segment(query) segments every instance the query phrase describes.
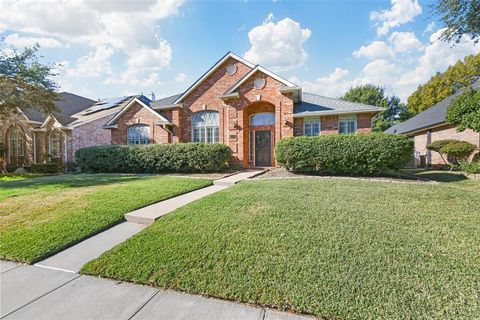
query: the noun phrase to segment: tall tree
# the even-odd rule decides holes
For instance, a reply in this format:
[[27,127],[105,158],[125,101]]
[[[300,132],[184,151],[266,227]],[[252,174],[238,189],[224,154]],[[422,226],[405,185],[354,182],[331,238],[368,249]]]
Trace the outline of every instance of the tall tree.
[[39,45],[26,48],[20,53],[15,49],[0,50],[0,116],[7,116],[17,112],[17,108],[28,109],[35,109],[45,113],[50,113],[56,111],[55,102],[58,96],[56,95],[57,86],[52,77],[56,75],[53,71],[53,66],[40,63],[38,57],[38,53]]
[[410,117],[404,104],[400,102],[399,98],[395,96],[389,96],[385,95],[384,89],[378,86],[367,84],[368,85],[359,86],[349,89],[341,99],[348,101],[362,103],[381,107],[387,109],[379,115],[373,122],[373,131],[384,131],[396,123],[407,119]]
[[418,86],[417,90],[410,95],[407,100],[407,109],[412,114],[417,114],[429,108],[447,97],[468,86],[480,76],[480,53],[478,54],[465,57],[464,61],[460,60],[448,68],[445,72],[435,74],[426,84]]
[[464,35],[468,35],[477,43],[480,39],[480,0],[439,0],[438,2],[432,5],[432,7],[436,13],[440,16],[440,19],[446,27],[445,31],[441,34],[443,39],[449,42],[451,41],[460,42]]
[[456,127],[457,131],[463,131],[467,129],[470,129],[477,132],[480,132],[480,89],[475,89],[471,88],[467,90],[454,100],[447,110],[447,114],[446,119],[448,123]]

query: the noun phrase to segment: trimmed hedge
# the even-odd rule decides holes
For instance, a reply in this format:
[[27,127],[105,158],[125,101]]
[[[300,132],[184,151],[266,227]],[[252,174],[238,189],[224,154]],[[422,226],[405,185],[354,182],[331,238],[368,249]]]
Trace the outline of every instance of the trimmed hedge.
[[139,173],[187,172],[221,172],[228,168],[232,157],[231,150],[226,145],[220,144],[190,143],[178,143],[180,144],[148,145],[113,145],[88,147],[77,150],[75,154],[76,163],[83,171],[98,172]]
[[37,164],[31,164],[30,171],[33,173],[58,173],[62,171],[62,166],[58,163],[57,163],[51,162],[53,163]]
[[313,171],[331,174],[342,174],[365,175],[385,173],[405,166],[412,159],[414,142],[407,137],[402,135],[379,133],[358,133],[360,134],[328,135],[313,137],[294,137],[282,140],[275,146],[275,154],[277,162],[282,166],[291,171]]

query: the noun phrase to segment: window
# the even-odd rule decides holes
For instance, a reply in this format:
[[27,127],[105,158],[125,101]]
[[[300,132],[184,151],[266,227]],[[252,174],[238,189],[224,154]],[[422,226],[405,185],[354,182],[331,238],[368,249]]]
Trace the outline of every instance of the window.
[[340,117],[339,120],[339,133],[342,134],[355,133],[357,130],[357,120],[356,116],[352,117]]
[[143,124],[139,124],[137,125],[133,125],[129,127],[128,126],[127,135],[127,144],[149,144],[150,142],[150,126],[148,125]]
[[60,132],[56,131],[53,131],[50,136],[49,141],[49,153],[51,157],[60,157],[61,155],[61,136]]
[[316,136],[320,135],[320,120],[316,119],[314,120],[304,120],[304,135],[307,136]]
[[9,154],[12,156],[23,156],[24,154],[24,136],[22,130],[18,127],[14,127],[16,128],[13,128],[10,134],[9,143]]
[[219,113],[214,111],[202,111],[194,114],[192,118],[192,142],[219,143]]
[[275,123],[275,114],[273,113],[257,113],[259,114],[255,114],[250,117],[250,125],[253,126],[265,126],[274,125]]

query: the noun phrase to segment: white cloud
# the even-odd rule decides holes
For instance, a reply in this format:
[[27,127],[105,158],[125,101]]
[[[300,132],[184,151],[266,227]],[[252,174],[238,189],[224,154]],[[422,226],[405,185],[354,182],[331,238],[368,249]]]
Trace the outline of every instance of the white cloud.
[[7,36],[4,40],[5,43],[12,45],[16,47],[29,47],[38,44],[44,48],[53,48],[62,47],[62,44],[57,40],[52,38],[40,37],[21,37],[18,33],[14,33]]
[[392,44],[393,48],[396,52],[406,52],[410,51],[414,49],[420,49],[421,47],[421,43],[418,39],[413,32],[393,32],[389,38],[389,42]]
[[385,42],[381,41],[374,41],[368,45],[363,45],[357,50],[352,53],[354,57],[360,58],[362,57],[371,59],[386,58],[390,58],[394,56],[394,52]]
[[175,81],[182,83],[186,81],[187,79],[187,75],[184,73],[180,73],[175,77]]
[[273,14],[269,14],[266,20],[259,26],[254,27],[248,34],[249,40],[251,44],[251,48],[245,53],[244,57],[248,60],[265,66],[275,71],[282,71],[294,68],[304,64],[308,56],[303,47],[304,42],[310,37],[311,31],[307,28],[302,29],[299,23],[289,18],[286,18],[276,23],[273,20]]
[[302,81],[296,77],[289,78],[290,81],[299,85],[301,85],[304,91],[307,92],[315,93],[331,97],[338,97],[344,94],[349,88],[353,83],[345,78],[350,74],[348,70],[339,68],[337,67],[332,73],[327,76],[318,78],[313,82],[306,81]]
[[155,73],[152,73],[146,78],[141,81],[139,85],[145,87],[150,87],[158,85],[163,83],[160,81],[160,77],[159,73],[153,72]]
[[109,59],[117,52],[122,52],[128,56],[127,69],[122,77],[137,77],[135,69],[140,69],[144,72],[152,72],[165,68],[170,64],[172,51],[168,42],[159,36],[156,22],[160,19],[177,14],[179,8],[186,0],[144,0],[140,1],[132,0],[113,1],[93,0],[68,0],[64,1],[50,0],[19,0],[14,2],[10,1],[0,1],[0,32],[7,30],[43,36],[53,37],[64,41],[91,47],[95,52],[79,59],[75,68],[68,74],[89,76],[104,73],[108,75],[111,71]]
[[422,10],[420,5],[417,0],[391,0],[391,5],[392,5],[390,10],[374,11],[370,13],[370,19],[378,21],[379,24],[377,28],[377,35],[387,35],[390,29],[412,21],[417,15],[421,14]]
[[84,76],[89,77],[96,76],[100,76],[104,74],[112,74],[112,70],[110,60],[114,53],[114,48],[102,45],[97,47],[95,51],[88,54],[78,59],[75,67],[67,70],[67,76]]
[[425,29],[422,34],[424,35],[428,33],[433,33],[435,26],[435,22],[433,21],[429,23]]

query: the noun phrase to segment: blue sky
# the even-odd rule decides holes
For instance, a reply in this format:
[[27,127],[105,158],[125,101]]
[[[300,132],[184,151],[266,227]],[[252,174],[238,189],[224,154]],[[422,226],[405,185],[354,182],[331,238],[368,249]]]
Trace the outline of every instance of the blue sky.
[[428,2],[411,0],[369,1],[188,1],[181,0],[103,1],[89,1],[20,0],[0,2],[0,36],[4,38],[3,50],[10,46],[20,47],[36,42],[40,43],[45,61],[58,64],[58,79],[61,89],[93,98],[111,97],[130,94],[154,92],[158,98],[178,93],[184,90],[229,50],[273,70],[282,76],[304,87],[305,91],[336,97],[344,93],[349,87],[366,83],[372,83],[384,87],[389,94],[396,94],[404,100],[420,84],[428,80],[435,72],[444,70],[451,64],[467,55],[480,52],[480,44],[475,44],[467,38],[455,47],[437,40],[443,26],[432,15]]

